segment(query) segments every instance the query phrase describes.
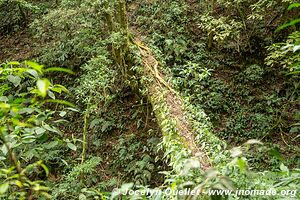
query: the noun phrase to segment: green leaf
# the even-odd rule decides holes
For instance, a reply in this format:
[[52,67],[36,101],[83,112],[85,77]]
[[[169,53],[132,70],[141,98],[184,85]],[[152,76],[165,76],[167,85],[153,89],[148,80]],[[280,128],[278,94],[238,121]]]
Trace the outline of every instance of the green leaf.
[[293,20],[283,25],[278,28],[277,28],[275,32],[278,32],[282,30],[291,26],[293,26],[299,23],[300,23],[300,18]]
[[76,151],[77,149],[77,147],[72,143],[68,142],[67,145],[71,150]]
[[300,45],[295,45],[293,48],[293,52],[295,52],[299,50],[300,49]]
[[18,180],[14,181],[14,184],[18,186],[20,189],[22,186],[22,182]]
[[20,83],[21,82],[21,78],[18,76],[9,75],[8,77],[7,75],[7,78],[10,82],[14,84],[15,87],[17,87]]
[[9,187],[9,183],[7,182],[5,183],[0,185],[0,194],[2,194],[6,193]]
[[289,172],[289,169],[282,163],[281,162],[280,169],[282,172]]
[[42,69],[43,71],[44,66],[34,62],[30,61],[25,61],[25,64],[31,67],[37,71],[42,74]]
[[11,61],[13,62],[9,62],[6,64],[11,65],[20,65],[20,63],[16,61]]
[[246,166],[245,162],[242,158],[238,158],[237,160],[237,164],[242,172],[243,171],[244,171]]
[[58,141],[53,141],[45,145],[45,148],[48,149],[54,148],[54,147],[58,145]]
[[47,177],[49,174],[49,170],[45,164],[41,163],[40,165],[44,170],[46,174]]
[[36,70],[32,69],[28,69],[26,72],[33,76],[34,78],[38,78],[39,76],[38,72]]
[[4,156],[5,155],[6,155],[8,151],[7,147],[5,146],[7,145],[2,145],[1,150]]
[[19,110],[19,114],[24,114],[25,113],[30,114],[34,112],[34,109],[32,108],[26,107],[28,108],[23,108]]
[[48,96],[53,99],[55,99],[56,98],[53,92],[49,91],[48,92]]
[[70,70],[65,68],[53,67],[51,68],[49,68],[45,69],[45,72],[63,72],[68,73],[74,75],[75,73],[74,72]]
[[300,7],[300,3],[295,3],[291,4],[288,8],[288,10],[292,10],[292,9]]
[[68,89],[62,85],[58,84],[56,84],[50,89],[53,91],[58,92],[56,93],[61,93],[62,91],[66,93],[70,93]]
[[10,105],[6,103],[0,103],[0,109],[7,110],[11,109],[10,108]]
[[44,128],[40,127],[36,129],[35,128],[35,133],[38,135],[40,135],[46,132],[46,130]]
[[43,127],[47,130],[51,132],[57,133],[59,132],[47,124],[43,124]]
[[9,99],[5,96],[1,96],[0,99],[0,101],[5,102],[9,101]]
[[50,83],[48,79],[39,79],[37,82],[37,86],[41,96],[44,97],[46,97],[48,89],[49,89]]
[[64,117],[67,113],[68,112],[62,111],[61,111],[59,115],[62,117]]
[[80,195],[79,193],[79,199],[82,200],[86,200],[87,199],[85,195],[81,193]]

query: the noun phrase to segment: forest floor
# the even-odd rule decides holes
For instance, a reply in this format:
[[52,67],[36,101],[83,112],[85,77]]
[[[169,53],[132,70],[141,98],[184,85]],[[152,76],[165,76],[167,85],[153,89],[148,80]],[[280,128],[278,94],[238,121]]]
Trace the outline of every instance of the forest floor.
[[0,63],[2,63],[8,60],[10,61],[12,60],[16,60],[20,61],[29,59],[33,57],[35,47],[34,44],[31,34],[24,30],[24,31],[5,36],[0,36]]

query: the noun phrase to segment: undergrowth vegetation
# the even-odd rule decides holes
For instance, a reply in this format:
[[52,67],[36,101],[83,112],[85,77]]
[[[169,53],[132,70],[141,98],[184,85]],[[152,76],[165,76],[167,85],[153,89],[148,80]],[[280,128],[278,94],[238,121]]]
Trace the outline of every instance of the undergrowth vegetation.
[[[300,142],[299,80],[300,64],[299,3],[293,0],[232,0],[190,1],[178,0],[152,1],[130,0],[74,0],[38,1],[0,0],[0,70],[0,199],[7,199],[277,199],[299,199],[300,171]],[[239,190],[277,190],[277,196],[225,195],[209,194],[210,191]],[[26,35],[30,48],[20,46],[10,47],[2,41],[21,40]],[[199,193],[195,195],[179,194],[175,193],[184,189]],[[10,53],[12,47],[17,52],[15,56]],[[131,189],[139,192],[130,195]],[[288,194],[278,193],[289,190]]]

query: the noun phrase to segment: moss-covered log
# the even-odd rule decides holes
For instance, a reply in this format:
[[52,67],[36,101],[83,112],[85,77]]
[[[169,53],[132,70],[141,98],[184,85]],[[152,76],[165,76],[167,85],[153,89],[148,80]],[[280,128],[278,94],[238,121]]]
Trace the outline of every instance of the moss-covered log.
[[[206,151],[210,149],[205,148],[206,144],[209,144],[208,138],[211,137],[213,141],[214,145],[225,145],[222,141],[213,136],[208,130],[197,130],[197,128],[204,128],[202,127],[192,127],[195,125],[187,110],[183,99],[180,94],[173,90],[171,86],[165,81],[163,72],[161,72],[159,63],[152,54],[150,50],[138,40],[133,41],[138,47],[142,62],[144,81],[142,81],[142,86],[147,92],[148,98],[151,103],[159,125],[164,136],[164,140],[163,142],[167,156],[170,160],[171,165],[174,167],[179,166],[179,162],[184,162],[185,159],[193,157],[199,160],[201,164],[201,169],[206,170],[212,167],[212,160],[209,158],[211,153]],[[202,134],[202,137],[197,137],[198,132]],[[202,148],[198,147],[201,145]]]

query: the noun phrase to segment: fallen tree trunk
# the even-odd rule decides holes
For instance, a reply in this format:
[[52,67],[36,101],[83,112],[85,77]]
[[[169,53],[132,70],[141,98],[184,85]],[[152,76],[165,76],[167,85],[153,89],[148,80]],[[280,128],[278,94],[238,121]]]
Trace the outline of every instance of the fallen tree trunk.
[[[186,114],[186,110],[184,108],[184,102],[181,96],[165,81],[163,73],[161,72],[159,63],[152,54],[149,48],[148,48],[138,40],[133,41],[138,47],[144,69],[144,75],[147,81],[142,81],[142,85],[148,92],[148,98],[151,103],[160,128],[164,136],[168,141],[166,149],[168,158],[170,159],[171,163],[178,164],[178,154],[180,151],[183,155],[181,159],[183,159],[191,157],[196,158],[200,161],[202,170],[206,170],[212,167],[212,163],[206,152],[199,148],[196,142],[192,127]],[[181,151],[185,150],[185,154]]]

